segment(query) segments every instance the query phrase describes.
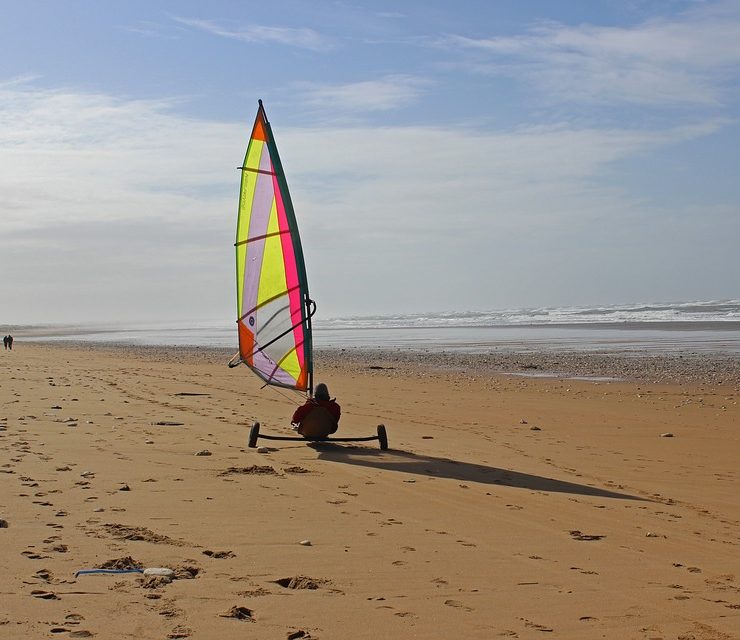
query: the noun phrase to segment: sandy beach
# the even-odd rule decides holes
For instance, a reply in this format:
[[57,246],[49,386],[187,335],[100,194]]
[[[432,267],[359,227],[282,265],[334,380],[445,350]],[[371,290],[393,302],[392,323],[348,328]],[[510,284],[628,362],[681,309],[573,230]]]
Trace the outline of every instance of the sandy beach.
[[[381,422],[387,426],[391,448],[264,441],[267,452],[247,448],[248,426],[258,419],[263,432],[286,436],[297,396],[265,388],[245,369],[228,370],[224,353],[216,350],[33,345],[21,343],[0,355],[0,638],[373,638],[510,638],[728,640],[740,637],[740,501],[738,497],[740,398],[736,360],[665,358],[630,366],[585,355],[582,361],[513,360],[509,376],[481,356],[458,359],[357,352],[318,354],[316,380],[326,382],[344,410],[339,436],[370,436]],[[171,568],[174,581],[135,573],[74,575],[79,571],[106,567]],[[510,375],[554,370],[601,376],[598,380]]]

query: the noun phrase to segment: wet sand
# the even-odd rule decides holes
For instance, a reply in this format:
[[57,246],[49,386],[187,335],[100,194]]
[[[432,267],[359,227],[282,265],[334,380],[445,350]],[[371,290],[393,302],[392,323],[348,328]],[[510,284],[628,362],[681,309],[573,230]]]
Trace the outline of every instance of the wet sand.
[[[101,638],[597,638],[732,639],[740,636],[740,502],[738,498],[739,392],[734,360],[712,357],[603,360],[598,354],[554,363],[536,354],[511,358],[364,352],[321,352],[315,367],[343,407],[340,435],[369,436],[380,422],[387,426],[391,450],[382,453],[373,442],[358,446],[259,441],[266,453],[246,448],[248,425],[259,419],[264,433],[287,435],[297,397],[265,388],[244,368],[228,370],[224,353],[214,350],[17,345],[0,357],[0,526],[0,638],[96,637]],[[76,571],[106,566],[170,567],[177,575],[172,582],[135,573],[74,576]],[[594,375],[621,380],[573,380],[564,375]],[[528,377],[501,373],[522,374],[561,373],[561,377]]]

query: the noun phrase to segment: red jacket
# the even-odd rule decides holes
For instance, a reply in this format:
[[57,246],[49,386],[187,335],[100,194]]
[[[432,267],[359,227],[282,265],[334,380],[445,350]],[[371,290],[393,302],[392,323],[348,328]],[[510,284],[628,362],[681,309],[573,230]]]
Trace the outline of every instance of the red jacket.
[[341,412],[340,406],[336,403],[334,399],[329,400],[309,399],[306,403],[297,409],[294,414],[291,422],[298,425],[314,407],[319,406],[325,407],[338,423],[340,418]]

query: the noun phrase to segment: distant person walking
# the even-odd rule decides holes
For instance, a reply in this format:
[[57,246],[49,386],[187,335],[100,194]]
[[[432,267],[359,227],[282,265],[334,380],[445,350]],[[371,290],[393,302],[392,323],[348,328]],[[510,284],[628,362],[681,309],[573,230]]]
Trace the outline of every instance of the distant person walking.
[[6,336],[3,337],[3,342],[5,350],[7,350],[8,346],[8,337]]
[[7,337],[7,348],[11,350],[12,350],[13,342],[13,337],[9,334]]

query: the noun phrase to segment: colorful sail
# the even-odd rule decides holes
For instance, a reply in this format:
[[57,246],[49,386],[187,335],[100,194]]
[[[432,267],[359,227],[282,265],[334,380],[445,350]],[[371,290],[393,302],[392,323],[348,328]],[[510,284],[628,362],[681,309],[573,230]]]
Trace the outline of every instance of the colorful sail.
[[310,317],[313,311],[313,304],[309,297],[302,248],[291,200],[272,131],[261,101],[243,163],[236,240],[237,287],[239,358],[268,384],[310,392],[312,387],[312,349]]

